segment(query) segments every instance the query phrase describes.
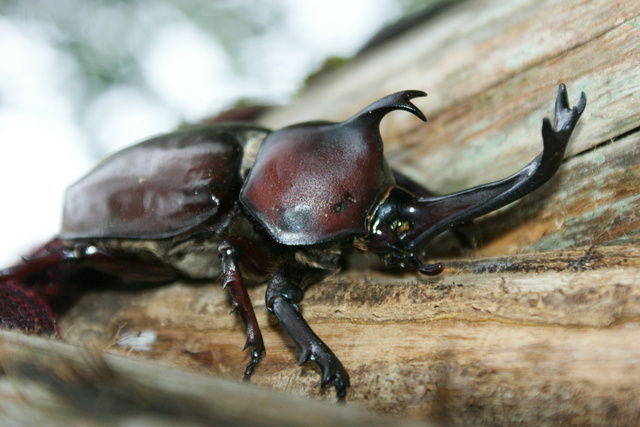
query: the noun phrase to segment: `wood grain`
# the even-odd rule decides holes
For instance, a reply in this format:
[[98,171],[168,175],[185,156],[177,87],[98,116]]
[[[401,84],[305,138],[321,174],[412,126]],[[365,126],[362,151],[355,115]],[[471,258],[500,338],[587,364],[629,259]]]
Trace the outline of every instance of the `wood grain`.
[[319,403],[224,379],[184,372],[161,365],[156,365],[57,342],[0,331],[0,366],[3,374],[0,378],[0,417],[4,425],[45,425],[49,426],[84,425],[110,426],[115,425],[169,426],[177,424],[192,426],[283,426],[333,426],[337,425],[410,426],[418,424],[385,418],[346,407],[335,407],[329,412]]
[[[640,3],[597,0],[533,1],[533,0],[456,2],[450,9],[402,36],[354,60],[348,67],[320,79],[289,105],[271,111],[262,121],[273,128],[311,119],[343,120],[377,98],[401,89],[427,90],[430,97],[416,101],[430,119],[427,124],[399,111],[383,121],[383,132],[389,163],[436,191],[446,193],[503,177],[519,169],[541,151],[540,128],[542,117],[551,114],[558,83],[566,82],[573,104],[584,90],[589,100],[558,175],[546,186],[525,199],[463,227],[464,243],[449,235],[427,248],[427,257],[447,263],[444,273],[436,277],[383,273],[357,265],[308,289],[302,308],[306,319],[342,360],[352,376],[347,404],[410,421],[447,424],[590,425],[640,425],[640,258],[639,241],[640,135]],[[219,284],[178,284],[136,292],[116,290],[87,294],[60,323],[65,341],[91,350],[137,368],[144,359],[159,381],[181,376],[172,370],[188,371],[184,381],[208,381],[212,375],[239,380],[248,356],[240,351],[245,340],[238,316],[229,316],[229,298]],[[254,373],[253,384],[333,402],[333,390],[320,390],[317,368],[311,363],[296,367],[297,349],[264,307],[265,284],[249,289],[267,344],[267,354]],[[23,356],[12,345],[41,349],[43,344],[25,344],[16,335],[1,335],[0,360],[10,365]],[[8,393],[7,401],[21,402],[19,394]],[[326,414],[342,410],[327,403]],[[27,399],[30,406],[40,408],[37,399]],[[152,337],[146,344],[135,337]],[[83,356],[71,356],[81,365]]]
[[[411,419],[464,423],[521,421],[559,423],[564,421],[600,423],[640,419],[638,387],[640,348],[637,336],[640,325],[640,249],[634,246],[612,246],[561,250],[504,257],[450,260],[443,275],[431,278],[349,271],[308,289],[302,311],[316,332],[333,348],[352,374],[348,403]],[[113,291],[88,295],[65,320],[66,340],[129,356],[157,360],[188,370],[239,379],[248,355],[239,352],[245,339],[237,317],[228,315],[227,293],[216,285],[201,287],[178,284],[138,294]],[[265,309],[263,299],[265,284],[250,290],[265,338],[267,353],[253,377],[252,382],[292,393],[334,401],[333,390],[320,390],[317,368],[311,363],[296,367],[297,349]],[[125,337],[152,330],[157,337],[149,349],[131,347]],[[104,300],[113,301],[106,323],[99,325],[93,319],[96,306],[105,306]]]

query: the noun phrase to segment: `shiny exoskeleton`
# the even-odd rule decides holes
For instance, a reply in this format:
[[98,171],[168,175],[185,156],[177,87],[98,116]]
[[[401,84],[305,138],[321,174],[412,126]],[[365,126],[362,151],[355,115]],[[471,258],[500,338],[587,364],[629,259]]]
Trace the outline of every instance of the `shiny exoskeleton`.
[[0,271],[0,324],[40,333],[54,333],[56,316],[67,307],[72,295],[97,276],[117,278],[126,283],[163,283],[181,278],[206,279],[221,276],[245,325],[251,357],[244,374],[249,377],[265,350],[261,333],[243,280],[268,281],[265,303],[300,349],[300,364],[310,359],[320,365],[322,386],[333,381],[339,400],[345,398],[350,379],[339,359],[306,323],[297,305],[302,301],[305,288],[336,271],[348,247],[373,250],[386,264],[431,275],[442,272],[442,264],[424,264],[416,251],[440,232],[518,200],[548,181],[560,167],[569,138],[587,103],[584,92],[577,106],[570,109],[565,86],[560,84],[553,125],[545,117],[542,128],[543,152],[524,168],[508,178],[445,196],[432,196],[429,191],[388,167],[384,157],[379,123],[388,112],[402,109],[427,120],[410,99],[426,95],[419,91],[401,91],[378,100],[343,123],[309,122],[273,131],[246,124],[208,126],[149,139],[108,157],[66,192],[62,230],[57,237],[15,266]]

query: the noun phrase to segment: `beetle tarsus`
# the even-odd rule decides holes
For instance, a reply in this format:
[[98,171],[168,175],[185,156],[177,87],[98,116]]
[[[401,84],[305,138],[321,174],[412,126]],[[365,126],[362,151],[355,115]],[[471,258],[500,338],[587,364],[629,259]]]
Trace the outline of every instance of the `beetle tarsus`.
[[218,246],[218,252],[221,262],[221,274],[223,282],[223,288],[228,288],[231,296],[231,312],[238,311],[246,327],[246,341],[242,351],[252,347],[251,354],[251,358],[246,367],[244,373],[244,380],[249,379],[265,350],[263,339],[254,310],[239,269],[237,257],[237,251],[233,245],[225,241]]
[[251,354],[251,359],[245,368],[243,379],[245,381],[249,381],[252,374],[262,355],[266,352],[263,345],[260,350],[252,341],[251,343],[248,339],[243,349],[243,351],[249,347],[253,347]]

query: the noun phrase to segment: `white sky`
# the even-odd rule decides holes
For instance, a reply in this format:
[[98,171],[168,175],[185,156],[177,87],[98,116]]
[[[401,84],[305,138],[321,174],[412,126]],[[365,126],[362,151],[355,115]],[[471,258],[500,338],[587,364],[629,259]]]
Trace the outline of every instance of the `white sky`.
[[55,49],[49,40],[19,24],[0,17],[0,189],[2,197],[0,220],[0,267],[16,261],[19,255],[44,242],[56,233],[60,220],[63,191],[70,184],[87,172],[96,161],[90,142],[106,153],[153,135],[171,130],[181,119],[196,120],[232,104],[235,99],[251,96],[282,101],[293,95],[306,75],[329,55],[349,56],[384,24],[399,16],[401,12],[393,0],[335,0],[313,1],[281,0],[288,8],[284,26],[272,29],[268,37],[249,44],[241,54],[255,59],[259,66],[252,75],[239,77],[231,70],[217,41],[186,22],[178,20],[159,28],[150,43],[139,54],[144,76],[162,103],[153,102],[134,87],[119,86],[105,93],[88,106],[90,134],[77,123],[73,101],[73,69],[64,53]]

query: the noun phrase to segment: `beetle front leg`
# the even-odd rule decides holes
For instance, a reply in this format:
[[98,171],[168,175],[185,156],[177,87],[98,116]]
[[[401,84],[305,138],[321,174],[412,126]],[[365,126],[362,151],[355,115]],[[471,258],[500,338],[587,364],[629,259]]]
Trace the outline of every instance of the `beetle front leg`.
[[269,283],[266,293],[267,310],[275,314],[281,324],[300,350],[299,365],[303,364],[309,360],[313,360],[321,369],[321,387],[325,386],[333,380],[339,402],[345,400],[347,390],[350,385],[349,375],[343,365],[331,350],[314,332],[303,317],[297,305],[304,298],[304,293],[300,286],[302,283],[292,278],[288,272],[292,271],[300,272],[297,267],[290,264],[284,263],[272,277]]
[[218,247],[218,251],[221,261],[221,275],[223,279],[223,289],[228,287],[232,301],[231,313],[237,309],[246,327],[246,341],[243,351],[249,347],[252,347],[251,358],[244,371],[244,379],[248,380],[258,362],[265,351],[264,343],[251,301],[248,294],[238,265],[237,252],[234,246],[227,242],[222,242]]

